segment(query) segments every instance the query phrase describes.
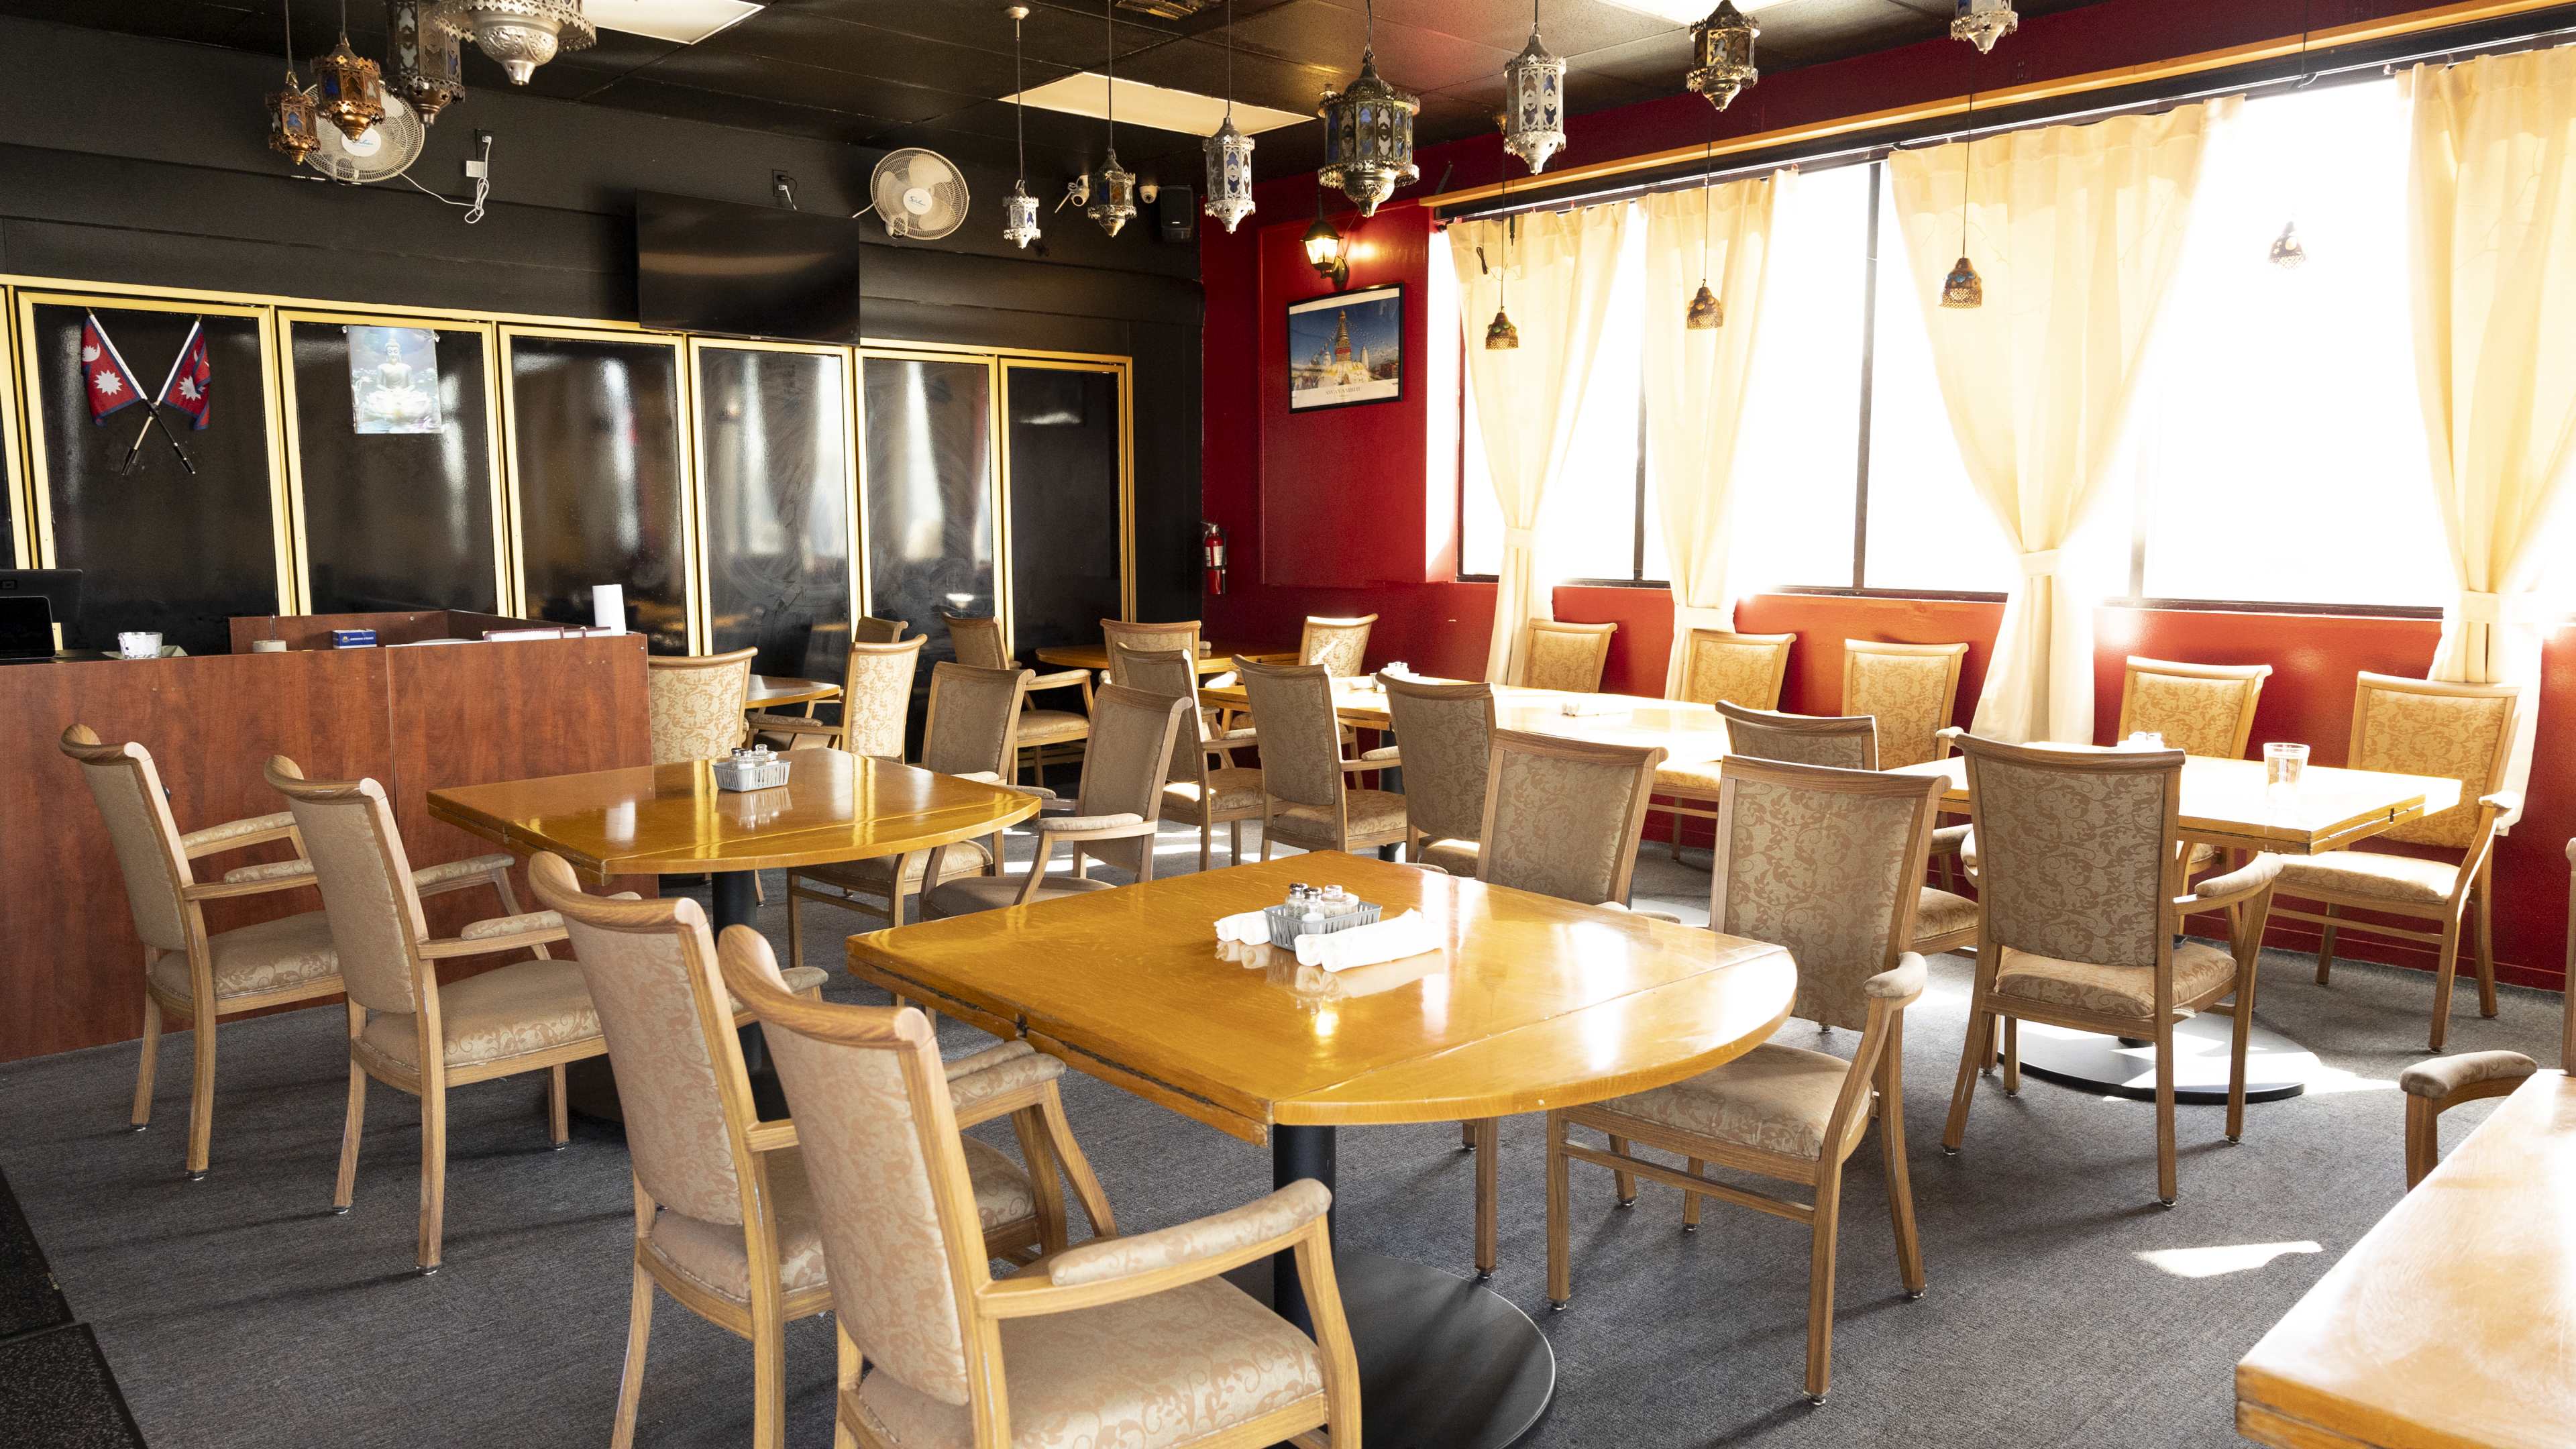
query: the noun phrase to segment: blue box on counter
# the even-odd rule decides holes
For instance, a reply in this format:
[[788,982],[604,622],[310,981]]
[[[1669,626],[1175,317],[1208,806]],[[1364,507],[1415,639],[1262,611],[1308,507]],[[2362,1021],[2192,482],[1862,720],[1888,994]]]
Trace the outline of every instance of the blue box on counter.
[[374,647],[378,644],[377,632],[372,629],[333,629],[332,634],[334,648],[351,648]]

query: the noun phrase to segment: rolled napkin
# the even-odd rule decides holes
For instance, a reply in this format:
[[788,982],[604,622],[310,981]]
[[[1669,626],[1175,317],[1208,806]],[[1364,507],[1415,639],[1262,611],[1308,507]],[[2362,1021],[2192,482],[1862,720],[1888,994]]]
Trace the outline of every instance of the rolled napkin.
[[1233,915],[1218,920],[1215,924],[1216,938],[1223,943],[1251,945],[1267,945],[1270,939],[1267,915],[1257,910]]
[[1399,917],[1324,935],[1300,935],[1295,942],[1299,965],[1338,971],[1393,961],[1435,950],[1440,944],[1438,933],[1418,911],[1408,911]]

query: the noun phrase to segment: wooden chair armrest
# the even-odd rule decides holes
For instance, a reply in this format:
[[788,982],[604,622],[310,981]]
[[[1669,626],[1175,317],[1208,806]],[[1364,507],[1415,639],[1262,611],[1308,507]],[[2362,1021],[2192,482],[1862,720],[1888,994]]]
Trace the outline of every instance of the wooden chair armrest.
[[1146,1296],[1214,1276],[1312,1239],[1323,1242],[1331,1193],[1320,1183],[1308,1178],[1243,1207],[1147,1234],[1094,1240],[1054,1256],[1043,1276],[1035,1273],[995,1281],[979,1292],[983,1307],[997,1317],[1026,1317],[1069,1311]]
[[251,896],[316,884],[311,875],[299,875],[278,879],[263,879],[240,881],[227,880],[195,883],[182,888],[182,898],[189,901],[200,901]]
[[[1041,817],[1034,826],[1043,840],[1075,842],[1122,839],[1153,835],[1157,824],[1132,813],[1120,813],[1087,816]],[[1040,849],[1042,855],[1046,848],[1042,843]]]
[[422,943],[418,950],[424,959],[437,960],[493,954],[562,942],[569,938],[559,915],[548,910],[472,923],[456,937],[433,939]]
[[1092,679],[1091,671],[1080,669],[1064,669],[1036,675],[1028,687],[1030,692],[1065,688],[1084,687],[1087,691]]
[[807,716],[781,714],[770,712],[759,712],[747,715],[747,724],[752,730],[793,735],[836,736],[843,732],[843,725],[829,723]]
[[761,1153],[793,1149],[799,1145],[797,1130],[792,1118],[752,1123],[746,1134],[746,1145],[752,1152]]
[[498,885],[514,863],[514,857],[506,853],[496,852],[419,868],[412,873],[415,892],[423,898],[484,885]]
[[1956,741],[1969,732],[1958,726],[1948,726],[1936,731],[1937,746],[1934,759],[1945,759],[1956,751]]
[[180,839],[184,855],[191,860],[207,855],[240,849],[281,839],[296,839],[300,857],[302,849],[291,812],[279,812],[268,815],[238,819],[183,834]]
[[2228,908],[2267,893],[2272,889],[2282,868],[2281,858],[2261,853],[2233,872],[2204,879],[2195,891],[2175,898],[2172,905],[2181,916]]
[[2506,1094],[2540,1070],[2532,1058],[2513,1051],[2493,1050],[2452,1055],[2410,1065],[2402,1071],[2398,1083],[2405,1094],[2432,1101],[2438,1111],[2471,1099]]
[[220,880],[227,884],[265,883],[277,890],[315,883],[314,867],[309,859],[299,856],[290,859],[238,867],[224,873]]
[[1391,746],[1367,752],[1359,758],[1340,761],[1340,766],[1344,773],[1369,772],[1401,767],[1400,746]]

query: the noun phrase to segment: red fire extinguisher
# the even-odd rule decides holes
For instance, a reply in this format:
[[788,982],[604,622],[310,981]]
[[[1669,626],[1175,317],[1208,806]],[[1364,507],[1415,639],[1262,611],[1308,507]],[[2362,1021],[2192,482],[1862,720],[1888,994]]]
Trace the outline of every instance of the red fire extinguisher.
[[1227,547],[1225,533],[1221,526],[1211,521],[1202,521],[1202,536],[1204,571],[1204,592],[1210,596],[1223,596],[1227,590]]

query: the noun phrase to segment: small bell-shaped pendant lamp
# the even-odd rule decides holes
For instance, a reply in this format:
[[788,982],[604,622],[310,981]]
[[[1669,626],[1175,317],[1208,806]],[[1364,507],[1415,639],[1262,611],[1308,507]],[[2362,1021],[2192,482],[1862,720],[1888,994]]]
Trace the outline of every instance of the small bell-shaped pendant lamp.
[[[1503,251],[1503,267],[1498,283],[1498,308],[1486,331],[1483,347],[1488,351],[1517,350],[1520,344],[1518,328],[1508,317],[1507,309],[1509,269],[1511,261],[1511,245],[1516,235],[1517,216],[1506,215]],[[1504,200],[1508,198],[1508,173],[1506,169],[1502,183]]]
[[1713,188],[1710,183],[1710,165],[1713,161],[1713,134],[1704,160],[1703,197],[1702,279],[1696,293],[1687,304],[1685,330],[1704,331],[1722,328],[1724,321],[1723,303],[1707,283],[1713,203]]

